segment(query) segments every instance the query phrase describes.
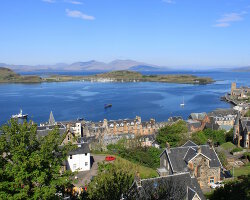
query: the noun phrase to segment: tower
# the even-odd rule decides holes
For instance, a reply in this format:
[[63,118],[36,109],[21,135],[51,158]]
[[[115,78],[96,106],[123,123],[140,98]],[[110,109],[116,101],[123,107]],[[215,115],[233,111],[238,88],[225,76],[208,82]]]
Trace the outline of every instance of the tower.
[[233,92],[236,88],[236,83],[234,82],[232,82],[231,87],[231,94],[233,97]]
[[49,121],[49,125],[56,125],[56,123],[52,112],[51,110]]

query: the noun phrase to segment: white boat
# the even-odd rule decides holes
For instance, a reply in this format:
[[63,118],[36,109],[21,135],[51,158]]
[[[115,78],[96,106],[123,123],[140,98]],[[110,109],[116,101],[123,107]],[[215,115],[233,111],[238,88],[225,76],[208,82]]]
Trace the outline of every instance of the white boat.
[[184,100],[184,96],[183,98],[183,102],[179,105],[182,107],[186,106],[185,105]]
[[15,119],[23,119],[27,118],[28,114],[24,114],[22,113],[22,109],[20,109],[20,113],[15,115],[12,115],[12,118]]

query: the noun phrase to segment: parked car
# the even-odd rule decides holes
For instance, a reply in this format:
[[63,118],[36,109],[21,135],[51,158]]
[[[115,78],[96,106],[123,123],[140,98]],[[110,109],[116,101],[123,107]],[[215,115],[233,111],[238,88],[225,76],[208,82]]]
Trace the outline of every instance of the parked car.
[[224,187],[224,183],[223,185],[222,181],[219,181],[215,183],[211,183],[210,187],[213,189],[220,188],[220,187]]
[[116,158],[113,156],[106,156],[105,159],[107,161],[114,161]]

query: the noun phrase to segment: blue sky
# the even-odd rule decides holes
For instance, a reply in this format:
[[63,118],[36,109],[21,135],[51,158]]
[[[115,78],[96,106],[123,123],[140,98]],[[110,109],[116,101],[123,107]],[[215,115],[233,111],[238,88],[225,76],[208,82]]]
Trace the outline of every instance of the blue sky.
[[164,66],[181,67],[221,67],[244,66],[250,65],[250,0],[0,0],[0,62],[12,64],[52,64],[60,62],[70,63],[78,61],[97,60],[107,62],[116,59],[131,59]]

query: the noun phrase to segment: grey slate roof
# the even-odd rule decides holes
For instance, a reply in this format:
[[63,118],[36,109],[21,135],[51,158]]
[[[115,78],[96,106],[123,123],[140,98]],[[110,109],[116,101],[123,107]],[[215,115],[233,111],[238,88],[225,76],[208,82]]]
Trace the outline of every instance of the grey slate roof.
[[196,192],[190,188],[188,186],[188,200],[192,200],[196,194]]
[[138,186],[137,182],[134,182],[124,199],[126,200],[135,199],[140,200],[144,200],[151,199],[152,195],[162,195],[158,192],[163,188],[165,189],[167,195],[172,196],[170,197],[174,200],[178,200],[185,199],[192,200],[196,193],[200,198],[201,200],[205,200],[205,198],[196,179],[197,178],[191,178],[190,174],[188,173],[182,173],[180,174],[170,175],[170,176],[154,178],[141,180],[141,186],[142,187]]
[[73,150],[68,153],[70,155],[74,155],[81,154],[90,153],[89,144],[87,143],[83,143],[79,145],[81,146],[77,148],[78,149]]
[[53,125],[39,126],[37,128],[37,133],[38,137],[42,137],[47,136],[49,132],[53,130],[53,129],[57,127],[59,131],[59,134],[62,135],[66,132],[66,127],[62,125],[58,124],[59,125],[55,125],[51,126]]
[[183,147],[187,147],[198,146],[198,145],[193,142],[189,140],[183,145]]
[[194,157],[198,154],[197,153],[195,149],[191,147],[192,148],[189,148],[184,158],[184,159],[186,162],[187,163]]
[[203,113],[191,113],[189,117],[189,119],[196,120],[203,120],[206,116],[207,115],[204,111]]
[[[198,154],[198,146],[186,146],[188,145],[186,142],[185,146],[173,148],[170,148],[170,152],[168,152],[168,156],[170,161],[171,168],[172,168],[174,172],[188,172],[188,162]],[[200,145],[201,150],[201,154],[202,154],[208,158],[210,163],[210,167],[222,167],[218,157],[214,149],[208,145]],[[190,145],[194,145],[192,141],[189,142]],[[164,152],[166,153],[166,149]]]

